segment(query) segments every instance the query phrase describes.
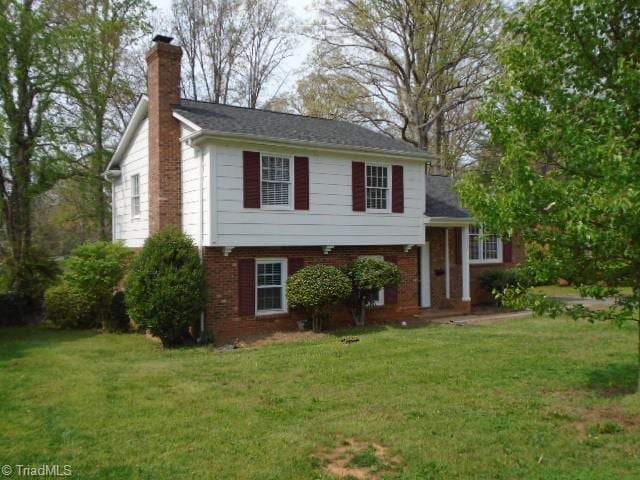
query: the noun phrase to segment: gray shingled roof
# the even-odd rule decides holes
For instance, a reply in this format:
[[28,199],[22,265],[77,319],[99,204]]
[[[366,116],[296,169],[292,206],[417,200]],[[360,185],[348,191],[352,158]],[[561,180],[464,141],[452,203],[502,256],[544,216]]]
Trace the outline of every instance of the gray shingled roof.
[[423,154],[427,157],[425,152],[405,142],[348,122],[232,106],[182,99],[179,106],[174,106],[174,111],[205,130],[235,134],[246,134],[285,140],[301,141],[340,146],[384,150],[401,154],[419,155]]
[[466,218],[470,218],[471,214],[462,207],[459,196],[453,188],[453,182],[451,177],[436,175],[426,175],[426,195],[425,214],[429,217]]

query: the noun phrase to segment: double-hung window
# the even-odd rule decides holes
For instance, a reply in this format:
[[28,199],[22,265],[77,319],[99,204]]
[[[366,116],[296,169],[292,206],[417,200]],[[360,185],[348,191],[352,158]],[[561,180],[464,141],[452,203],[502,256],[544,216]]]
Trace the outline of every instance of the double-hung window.
[[287,267],[286,260],[280,259],[265,259],[256,261],[256,309],[258,314],[278,313],[286,311],[286,305],[285,284],[287,276]]
[[141,211],[140,198],[140,181],[139,174],[131,175],[131,211],[132,217],[136,218],[140,216]]
[[367,165],[366,168],[366,208],[370,211],[389,211],[389,189],[390,183],[389,166]]
[[502,263],[502,243],[500,237],[495,234],[485,232],[484,226],[469,226],[469,254],[471,263]]
[[291,206],[291,183],[292,175],[290,158],[286,157],[267,154],[261,155],[261,205],[264,207],[287,208]]

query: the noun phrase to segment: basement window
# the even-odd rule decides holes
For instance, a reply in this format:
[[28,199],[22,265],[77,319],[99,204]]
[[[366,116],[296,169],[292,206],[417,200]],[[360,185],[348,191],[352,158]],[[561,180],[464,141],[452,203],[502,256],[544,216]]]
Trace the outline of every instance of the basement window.
[[286,260],[282,259],[265,259],[256,261],[256,313],[260,314],[281,313],[286,311],[285,287],[285,283],[287,276],[287,267]]

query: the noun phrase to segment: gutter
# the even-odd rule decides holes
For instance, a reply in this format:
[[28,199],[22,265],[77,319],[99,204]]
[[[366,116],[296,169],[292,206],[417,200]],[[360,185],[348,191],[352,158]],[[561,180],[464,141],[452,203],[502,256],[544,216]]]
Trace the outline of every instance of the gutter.
[[473,218],[469,217],[464,217],[460,218],[454,217],[431,217],[424,215],[424,221],[425,225],[434,226],[441,226],[445,227],[450,226],[466,226],[475,224],[476,222]]

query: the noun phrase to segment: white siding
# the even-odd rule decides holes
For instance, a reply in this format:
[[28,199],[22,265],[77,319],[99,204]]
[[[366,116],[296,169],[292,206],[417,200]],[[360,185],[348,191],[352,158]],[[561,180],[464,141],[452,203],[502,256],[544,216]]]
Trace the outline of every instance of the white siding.
[[210,148],[213,165],[212,184],[214,188],[213,206],[211,244],[226,246],[290,245],[294,246],[317,245],[349,245],[424,244],[424,165],[419,162],[395,159],[384,160],[376,159],[370,163],[404,165],[404,214],[390,213],[352,212],[351,161],[365,161],[362,156],[310,153],[300,150],[282,152],[278,150],[262,150],[266,152],[308,156],[310,175],[310,211],[249,209],[243,208],[243,193],[242,150],[261,150],[255,146],[242,148],[219,144]]
[[[192,237],[195,242],[199,245],[198,236],[202,232],[202,245],[207,245],[209,241],[209,231],[210,227],[209,216],[209,170],[210,172],[208,149],[207,147],[195,149],[182,141],[181,153],[182,157],[182,214],[183,231]],[[183,126],[181,132],[182,137],[192,133],[191,129]],[[200,208],[202,208],[202,230],[200,230]],[[202,183],[200,180],[201,169],[203,173]]]
[[[128,247],[141,247],[148,235],[149,229],[148,221],[149,213],[148,190],[148,122],[146,118],[140,125],[120,163],[121,176],[114,180],[114,218],[115,222],[114,229],[114,239],[123,240]],[[136,218],[132,218],[131,199],[131,176],[139,174],[140,188],[140,215]]]

